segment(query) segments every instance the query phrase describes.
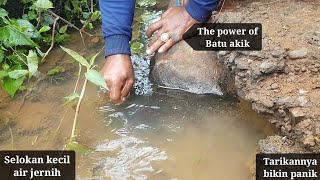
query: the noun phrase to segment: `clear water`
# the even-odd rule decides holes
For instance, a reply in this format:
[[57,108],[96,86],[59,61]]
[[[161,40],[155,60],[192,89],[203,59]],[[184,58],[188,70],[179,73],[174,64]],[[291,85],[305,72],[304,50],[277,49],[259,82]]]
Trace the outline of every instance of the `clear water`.
[[[200,96],[173,90],[156,89],[149,80],[150,66],[152,60],[145,56],[144,51],[147,40],[144,33],[148,24],[158,18],[161,13],[166,7],[167,1],[155,4],[150,0],[151,4],[144,5],[136,9],[135,27],[140,33],[135,33],[133,42],[141,42],[144,46],[133,57],[137,82],[135,88],[136,95],[132,92],[127,102],[119,106],[111,104],[107,99],[97,95],[98,89],[91,84],[88,85],[86,93],[82,103],[77,128],[77,141],[96,149],[93,153],[84,155],[77,154],[77,166],[76,171],[78,179],[165,179],[196,179],[247,180],[250,176],[247,165],[255,151],[258,141],[268,135],[273,133],[273,129],[263,118],[252,111],[248,104],[232,97],[222,97],[207,95]],[[22,98],[15,99],[5,108],[0,109],[0,120],[4,119],[7,124],[1,126],[0,149],[62,149],[70,136],[74,111],[74,104],[64,105],[63,98],[72,92],[77,78],[72,74],[76,74],[76,68],[74,72],[70,71],[43,82],[37,88],[24,102]],[[68,65],[70,57],[61,55],[61,50],[56,49],[50,53],[50,58],[62,58],[58,61]],[[81,49],[82,54],[93,54],[101,49],[104,44],[98,44],[90,48],[86,47]],[[66,47],[79,51],[79,42],[83,41],[79,38]],[[100,55],[100,65],[104,60],[103,55]]]

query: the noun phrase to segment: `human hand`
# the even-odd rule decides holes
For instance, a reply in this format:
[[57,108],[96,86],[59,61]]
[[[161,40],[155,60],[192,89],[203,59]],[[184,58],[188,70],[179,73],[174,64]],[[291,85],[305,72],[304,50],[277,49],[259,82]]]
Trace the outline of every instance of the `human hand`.
[[106,62],[102,68],[100,72],[103,78],[106,82],[109,88],[109,97],[112,102],[116,104],[120,104],[124,102],[130,91],[134,83],[134,74],[133,67],[131,61],[130,56],[125,54],[117,54],[115,55],[111,55],[106,58]]
[[[198,22],[194,19],[193,19],[185,9],[185,7],[181,6],[179,7],[172,7],[162,14],[162,16],[160,20],[154,23],[148,28],[147,35],[150,38],[154,32],[158,31],[148,45],[147,50],[147,54],[151,54],[156,51],[158,50],[159,53],[165,52],[169,49],[175,44],[182,39],[183,34],[193,25]],[[167,33],[170,37],[168,41],[167,42],[163,42],[160,38],[163,33]]]

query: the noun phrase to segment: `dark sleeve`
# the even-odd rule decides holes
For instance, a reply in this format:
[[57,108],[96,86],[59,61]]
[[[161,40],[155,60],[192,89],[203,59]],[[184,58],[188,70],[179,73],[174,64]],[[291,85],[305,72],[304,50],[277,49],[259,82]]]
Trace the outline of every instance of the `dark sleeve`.
[[186,8],[186,10],[190,15],[191,17],[200,22],[205,22],[211,14],[218,6],[220,0],[189,0],[185,8]]
[[105,47],[105,56],[108,56],[116,54],[126,54],[131,55],[129,40],[130,41],[132,37],[132,24],[134,12],[135,4],[135,0],[99,0],[99,4],[102,18],[102,25],[103,37],[105,41],[106,46]]

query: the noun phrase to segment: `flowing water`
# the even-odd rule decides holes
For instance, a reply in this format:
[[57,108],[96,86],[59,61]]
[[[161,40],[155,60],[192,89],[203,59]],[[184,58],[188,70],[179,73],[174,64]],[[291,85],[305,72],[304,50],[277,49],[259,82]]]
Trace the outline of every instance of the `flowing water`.
[[[135,88],[127,102],[119,106],[113,105],[105,99],[95,86],[89,84],[82,104],[77,127],[77,140],[95,150],[94,152],[87,154],[77,154],[77,166],[76,171],[78,179],[194,179],[247,180],[250,176],[247,164],[255,152],[258,141],[266,136],[274,133],[273,128],[260,116],[251,110],[247,103],[233,97],[221,97],[210,95],[195,95],[183,92],[172,90],[157,89],[149,80],[149,70],[151,60],[144,56],[146,37],[143,35],[149,22],[157,19],[168,3],[157,3],[153,1],[140,1],[141,5],[136,11],[134,41],[135,54],[132,58],[135,68],[136,81]],[[30,96],[24,100],[20,97],[9,103],[7,108],[0,108],[0,122],[5,121],[4,125],[0,125],[0,149],[62,149],[71,132],[73,114],[75,104],[63,105],[63,98],[72,92],[77,79],[74,75],[78,69],[72,69],[53,77],[48,81],[40,83]],[[86,55],[99,51],[103,44],[99,43],[89,48],[79,49],[80,38],[72,41],[67,47],[80,51]],[[61,62],[58,66],[70,67],[70,58],[64,55],[61,50],[55,49],[49,57],[56,59],[61,58]],[[101,55],[99,64],[103,63],[103,55]]]

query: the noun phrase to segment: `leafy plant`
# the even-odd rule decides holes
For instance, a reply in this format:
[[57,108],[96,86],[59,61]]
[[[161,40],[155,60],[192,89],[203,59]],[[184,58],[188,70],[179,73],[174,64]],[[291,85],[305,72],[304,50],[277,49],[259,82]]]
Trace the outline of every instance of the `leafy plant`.
[[[79,77],[81,73],[81,66],[84,66],[86,69],[85,75],[85,79],[80,94],[79,94],[75,92],[77,88],[75,88],[75,91],[65,98],[67,100],[66,104],[67,103],[78,98],[78,100],[74,117],[73,122],[73,126],[69,142],[66,146],[69,149],[81,152],[83,152],[84,148],[84,146],[75,141],[75,138],[76,126],[79,113],[82,100],[86,90],[87,82],[89,81],[98,86],[103,90],[107,91],[109,89],[108,88],[105,81],[104,80],[101,76],[99,72],[94,69],[94,63],[97,56],[100,52],[91,57],[90,60],[87,60],[82,56],[76,52],[70,49],[61,46],[62,49],[79,63]],[[80,81],[77,81],[76,87],[78,87],[78,82]]]
[[[80,34],[85,33],[91,36],[92,35],[84,31],[84,27],[92,27],[92,21],[98,20],[100,17],[100,13],[95,6],[97,4],[92,0],[69,0],[65,1],[49,0],[24,0],[20,1],[25,5],[24,13],[21,18],[16,19],[10,18],[8,11],[1,7],[7,3],[7,0],[0,0],[0,67],[0,85],[9,95],[13,97],[23,84],[25,80],[29,79],[32,77],[39,77],[38,66],[46,57],[54,46],[54,44],[64,42],[68,37],[67,30],[69,26],[78,30]],[[69,13],[66,17],[62,17],[54,12],[54,4],[58,4],[65,3],[64,10]],[[70,22],[75,18],[79,18],[80,21],[83,22],[83,27],[79,28]],[[52,75],[58,72],[53,70],[46,75]],[[42,52],[44,48],[43,47],[47,48],[45,52]]]

